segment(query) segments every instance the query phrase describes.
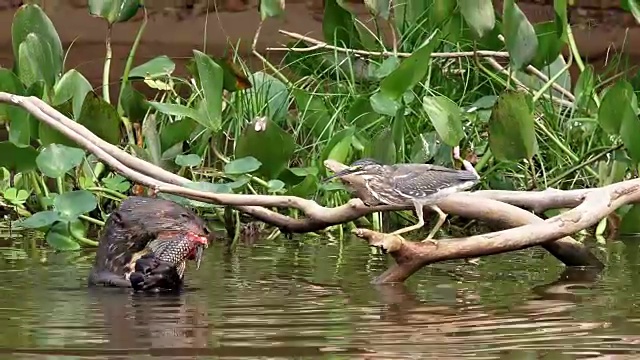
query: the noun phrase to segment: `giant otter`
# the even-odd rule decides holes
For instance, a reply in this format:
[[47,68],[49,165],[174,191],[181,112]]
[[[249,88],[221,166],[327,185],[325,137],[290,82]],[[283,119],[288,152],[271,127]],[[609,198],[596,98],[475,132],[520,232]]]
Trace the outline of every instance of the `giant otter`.
[[93,267],[90,272],[88,282],[89,286],[100,285],[114,287],[124,287],[147,291],[178,290],[183,282],[184,268],[187,260],[199,260],[203,246],[207,245],[210,232],[205,222],[192,211],[174,202],[162,199],[133,196],[123,201],[119,207],[109,215],[105,225],[105,229],[100,239]]

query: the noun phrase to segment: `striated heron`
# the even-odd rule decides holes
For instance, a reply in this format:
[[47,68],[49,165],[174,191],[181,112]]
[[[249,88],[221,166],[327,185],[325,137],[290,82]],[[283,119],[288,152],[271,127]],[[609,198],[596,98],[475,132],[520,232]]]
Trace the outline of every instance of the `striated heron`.
[[454,150],[454,158],[463,162],[465,170],[458,170],[431,164],[403,164],[385,165],[371,159],[361,159],[354,162],[347,168],[329,177],[324,181],[337,177],[348,175],[356,175],[362,177],[365,185],[371,196],[382,204],[398,206],[413,205],[418,219],[418,223],[395,231],[391,235],[397,235],[418,229],[424,226],[423,207],[428,206],[439,215],[438,221],[425,240],[436,243],[432,238],[443,224],[447,216],[436,204],[441,199],[451,194],[469,189],[479,182],[480,177],[471,163],[459,157],[459,149],[457,146]]

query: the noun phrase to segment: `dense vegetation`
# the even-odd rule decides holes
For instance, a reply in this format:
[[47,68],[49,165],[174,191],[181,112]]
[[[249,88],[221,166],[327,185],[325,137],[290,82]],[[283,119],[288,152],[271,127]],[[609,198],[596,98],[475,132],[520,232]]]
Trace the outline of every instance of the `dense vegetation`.
[[[608,79],[583,64],[568,23],[566,0],[554,0],[555,19],[531,25],[514,0],[505,0],[502,12],[495,11],[491,0],[366,0],[375,26],[367,27],[336,0],[326,0],[322,45],[293,41],[282,64],[271,64],[263,57],[265,71],[250,72],[240,58],[214,58],[196,49],[187,68],[189,78],[175,77],[175,63],[164,54],[139,65],[135,59],[136,48],[144,34],[145,16],[119,84],[119,98],[110,100],[109,88],[115,80],[109,78],[111,49],[107,40],[102,89],[96,92],[84,76],[75,69],[64,69],[64,51],[54,25],[38,5],[24,5],[16,12],[12,26],[14,68],[0,68],[0,91],[38,97],[104,139],[143,159],[193,180],[198,189],[216,192],[285,194],[311,198],[330,207],[344,203],[350,196],[340,184],[320,181],[327,173],[322,161],[330,158],[345,163],[367,156],[385,162],[427,162],[454,167],[450,150],[459,144],[482,176],[483,188],[524,190],[602,186],[636,175],[640,154],[637,92],[640,82],[618,78]],[[107,214],[121,198],[140,191],[71,141],[18,107],[0,104],[0,118],[8,128],[9,140],[0,143],[2,207],[13,209],[21,219],[16,225],[45,232],[47,243],[58,250],[71,250],[96,244],[87,238],[88,224],[103,225]],[[90,13],[108,22],[109,30],[145,9],[139,0],[89,1]],[[221,220],[230,209],[163,194]],[[636,232],[640,210],[627,206],[620,210],[622,232]],[[264,21],[282,14],[285,1],[263,0],[259,8]],[[573,87],[568,70],[574,61],[581,73]],[[637,17],[640,13],[635,0],[630,0],[623,5]],[[143,85],[157,92],[149,99],[135,88]],[[379,213],[370,218],[376,228],[382,223]],[[567,46],[571,53],[568,63],[560,52]],[[391,39],[382,39],[383,29],[391,29]],[[596,231],[601,234],[607,224],[604,220]]]

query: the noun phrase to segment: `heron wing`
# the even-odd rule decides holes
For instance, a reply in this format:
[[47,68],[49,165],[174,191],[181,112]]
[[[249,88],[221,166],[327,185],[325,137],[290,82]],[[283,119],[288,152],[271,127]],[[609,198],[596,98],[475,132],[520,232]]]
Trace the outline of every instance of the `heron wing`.
[[405,164],[396,166],[396,170],[393,175],[393,182],[394,190],[400,195],[406,198],[423,198],[436,193],[443,189],[478,180],[474,173],[464,170],[458,170],[436,165],[426,164]]

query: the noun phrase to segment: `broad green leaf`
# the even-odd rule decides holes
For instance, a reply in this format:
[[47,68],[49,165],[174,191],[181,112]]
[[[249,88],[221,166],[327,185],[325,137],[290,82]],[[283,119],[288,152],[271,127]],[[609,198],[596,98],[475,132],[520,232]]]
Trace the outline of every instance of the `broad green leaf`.
[[13,54],[15,59],[17,59],[17,68],[22,69],[21,61],[19,54],[19,47],[25,40],[29,34],[35,34],[43,45],[43,49],[46,49],[45,53],[47,57],[46,63],[48,67],[47,71],[51,71],[55,80],[60,76],[63,70],[63,48],[59,37],[53,24],[41,7],[35,4],[26,4],[16,10],[12,24],[11,30]]
[[280,180],[276,179],[275,180],[271,180],[267,182],[269,192],[277,192],[281,190],[285,187],[285,183]]
[[125,22],[132,18],[137,13],[138,9],[141,5],[140,0],[88,0],[89,10],[90,15],[105,19],[110,25],[116,23]]
[[69,228],[74,223],[64,222],[65,221],[57,223],[48,230],[45,236],[45,241],[53,248],[58,251],[72,251],[79,250],[80,246],[78,243],[72,236]]
[[350,153],[352,144],[353,137],[355,133],[355,127],[349,127],[334,134],[331,139],[326,145],[322,153],[321,163],[328,159],[331,159],[342,163],[346,162]]
[[285,0],[259,0],[259,10],[261,15],[261,19],[264,20],[270,17],[277,17],[281,16],[284,12],[285,6]]
[[55,71],[52,67],[51,60],[51,52],[47,44],[34,33],[29,33],[24,40],[18,47],[18,65],[17,69],[18,75],[21,81],[25,86],[29,87],[38,81],[43,81],[48,87],[52,86],[55,80]]
[[464,137],[462,125],[461,109],[451,100],[444,96],[425,96],[423,99],[423,108],[429,117],[440,138],[448,145],[453,147],[457,146]]
[[187,117],[180,120],[169,123],[164,125],[160,132],[160,137],[162,150],[166,151],[177,144],[190,139],[191,134],[198,128],[198,123],[189,117]]
[[508,160],[515,161],[523,159],[531,159],[538,150],[537,140],[535,134],[535,123],[533,109],[533,101],[529,94],[519,91],[505,91],[500,95],[492,112],[489,122],[489,142],[490,148],[496,159],[503,161]]
[[156,117],[151,116],[146,118],[142,124],[141,131],[145,146],[143,152],[145,149],[148,156],[147,161],[149,161],[155,165],[163,168],[162,154],[159,136],[158,134],[157,127]]
[[129,81],[124,86],[124,87],[120,101],[124,115],[129,118],[130,121],[139,123],[143,121],[149,109],[149,106],[144,95],[133,87]]
[[208,119],[207,128],[213,131],[219,131],[222,119],[223,85],[223,81],[224,75],[221,67],[205,54],[197,50],[193,50],[194,58],[197,66],[200,83],[202,87],[205,113]]
[[131,185],[127,179],[117,174],[112,173],[107,177],[102,179],[102,182],[106,188],[123,193],[127,192],[131,186]]
[[268,117],[275,122],[279,124],[283,123],[287,114],[289,106],[289,92],[287,86],[279,80],[269,74],[262,72],[255,72],[249,78],[253,88],[245,90],[252,108],[260,110],[262,114]]
[[368,157],[379,161],[385,164],[392,164],[396,162],[396,148],[393,137],[392,130],[389,128],[384,129],[375,137],[373,139],[368,150]]
[[225,174],[234,175],[241,174],[245,174],[253,172],[259,169],[262,165],[260,161],[250,155],[245,157],[236,159],[224,165],[224,170]]
[[561,41],[566,41],[567,33],[568,20],[567,7],[567,0],[554,0],[554,20],[556,28],[556,32],[557,38],[563,40]]
[[86,94],[93,90],[91,85],[87,79],[79,72],[75,69],[71,69],[63,75],[61,79],[54,85],[54,93],[52,101],[52,105],[59,105],[71,99],[73,107],[73,115],[76,120],[80,117],[80,115]]
[[115,108],[101,97],[92,91],[87,93],[82,106],[78,122],[102,139],[112,144],[119,144],[121,136],[120,125],[120,118]]
[[390,6],[391,0],[364,0],[364,3],[369,10],[374,16],[378,16],[386,20],[390,19],[389,18],[390,12]]
[[[623,111],[621,114],[622,118],[621,119],[620,136],[624,144],[629,157],[633,159],[636,163],[640,162],[640,121],[638,118],[630,101],[623,102],[620,102],[618,106]],[[632,101],[635,102],[637,101],[635,94],[632,94]]]
[[59,194],[54,200],[54,207],[60,214],[61,218],[67,221],[71,221],[75,219],[80,215],[87,213],[95,209],[97,205],[97,200],[94,194],[86,190],[77,190]]
[[56,178],[61,177],[68,171],[79,165],[82,161],[84,157],[84,151],[80,149],[58,144],[50,144],[44,148],[36,158],[36,163],[40,171],[45,175],[51,178]]
[[[4,68],[0,68],[0,91],[18,95],[24,95],[25,89],[19,78],[10,70]],[[23,112],[27,112],[16,106],[2,103],[0,103],[0,123],[10,120],[9,111],[12,109],[18,109]]]
[[150,60],[132,69],[129,74],[129,78],[145,78],[154,79],[159,77],[163,77],[171,74],[174,72],[176,65],[170,58],[165,55],[161,55]]
[[235,151],[236,158],[244,158],[251,157],[256,159],[262,164],[259,169],[259,173],[267,178],[274,179],[286,168],[296,148],[295,140],[292,135],[283,130],[278,124],[265,118],[261,118],[247,125],[240,136],[237,140]]
[[36,229],[45,227],[49,226],[55,222],[60,220],[60,217],[57,211],[42,211],[37,213],[36,213],[29,217],[16,222],[16,225],[23,228]]
[[549,21],[535,24],[534,28],[536,33],[538,44],[536,54],[531,62],[536,68],[540,69],[554,62],[561,53],[561,51],[565,44],[564,40],[558,37],[556,26],[555,22]]
[[[64,135],[60,132],[47,124],[43,122],[38,122],[38,137],[42,145],[45,146],[52,144],[60,144],[65,145],[71,147],[75,147],[78,145],[68,137]],[[64,115],[73,120],[74,116],[73,115],[72,103],[70,99],[68,101],[61,104],[57,106],[53,106],[57,111]]]
[[391,98],[379,90],[370,97],[370,105],[373,110],[377,113],[382,115],[393,116],[398,112],[402,105],[398,100]]
[[575,107],[578,109],[585,109],[588,105],[594,92],[596,83],[595,82],[594,74],[592,65],[587,65],[580,75],[576,83],[574,92],[576,100],[575,103]]
[[519,7],[515,4],[515,0],[505,0],[503,4],[503,31],[507,50],[510,56],[510,62],[515,70],[519,70],[530,63],[534,58],[536,54],[538,46],[537,36],[533,27]]
[[435,31],[424,44],[409,57],[403,60],[398,67],[398,68],[381,81],[380,86],[380,91],[392,100],[397,100],[401,98],[405,92],[411,89],[423,79],[429,71],[431,54],[437,45],[440,43],[439,32]]
[[[179,104],[163,103],[152,101],[148,101],[149,106],[150,105],[158,111],[167,115],[176,116],[185,118],[189,118],[197,122],[204,127],[208,127],[208,121],[195,109]],[[182,119],[183,121],[187,119]]]
[[354,24],[355,22],[354,15],[340,5],[337,0],[324,0],[323,32],[324,39],[328,44],[336,46],[343,47],[350,49],[361,49],[361,44],[358,32]]
[[438,151],[440,147],[441,141],[438,137],[437,132],[433,131],[427,133],[421,134],[416,138],[411,151],[411,163],[426,163],[432,159]]
[[189,154],[185,155],[179,154],[181,155],[177,155],[175,159],[175,163],[180,166],[187,167],[191,167],[200,165],[202,159],[199,155],[195,154]]
[[458,0],[458,4],[460,8],[461,13],[465,20],[474,31],[477,36],[481,38],[495,27],[495,19],[494,8],[491,0]]
[[309,130],[318,141],[323,141],[331,136],[331,115],[325,103],[325,99],[319,95],[314,95],[304,90],[299,89],[295,89],[294,93],[296,104],[298,111],[299,120],[304,127]]
[[[640,204],[633,204],[627,213],[623,217],[619,227],[619,235],[635,235],[640,234]],[[629,1],[635,1],[631,0]]]
[[628,110],[627,106],[632,106],[631,103],[632,99],[635,98],[633,87],[626,80],[621,80],[607,90],[606,94],[603,96],[598,113],[598,121],[603,130],[612,135],[620,134],[621,126]]
[[36,158],[38,155],[38,151],[31,146],[25,147],[19,147],[8,141],[4,141],[0,143],[0,167],[4,167],[11,171],[22,173],[37,169]]
[[347,123],[351,125],[355,125],[357,129],[361,129],[371,125],[376,121],[382,117],[373,110],[370,99],[365,96],[359,96],[352,103],[347,113],[346,118]]
[[[227,184],[223,184],[204,182],[193,182],[185,184],[185,187],[206,192],[216,193],[218,194],[233,193],[233,191]],[[165,198],[175,201],[184,205],[189,206],[204,208],[208,208],[219,207],[219,205],[203,202],[182,197],[168,194],[163,194]]]
[[380,66],[375,69],[373,76],[379,79],[383,79],[397,69],[400,63],[400,59],[395,56],[390,56],[383,61]]

